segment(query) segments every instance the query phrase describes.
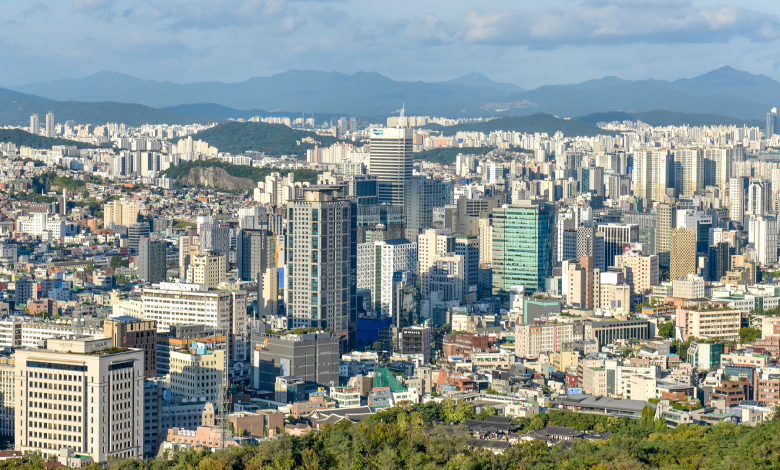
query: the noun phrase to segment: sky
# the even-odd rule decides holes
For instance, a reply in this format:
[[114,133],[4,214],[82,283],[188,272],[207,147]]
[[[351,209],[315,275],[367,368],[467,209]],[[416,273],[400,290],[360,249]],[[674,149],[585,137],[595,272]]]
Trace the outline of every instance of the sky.
[[725,65],[780,80],[780,2],[773,0],[738,1],[638,0],[529,1],[397,0],[390,2],[349,0],[4,0],[0,16],[0,87],[70,78],[79,78],[101,71],[121,72],[144,79],[168,80],[178,83],[206,81],[239,82],[255,76],[268,76],[295,68],[348,73],[375,71],[397,80],[443,81],[474,72],[528,89],[547,84],[567,84],[610,75],[633,80],[690,78]]

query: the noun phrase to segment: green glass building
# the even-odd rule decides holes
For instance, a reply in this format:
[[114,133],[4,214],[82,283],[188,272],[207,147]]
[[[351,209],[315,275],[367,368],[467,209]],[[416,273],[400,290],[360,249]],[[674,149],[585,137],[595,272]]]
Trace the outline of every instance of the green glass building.
[[544,202],[532,200],[524,200],[508,206],[493,209],[491,216],[493,224],[493,295],[508,295],[511,286],[523,285],[526,295],[539,291],[544,291],[544,280],[552,276],[554,238],[556,215],[556,205]]

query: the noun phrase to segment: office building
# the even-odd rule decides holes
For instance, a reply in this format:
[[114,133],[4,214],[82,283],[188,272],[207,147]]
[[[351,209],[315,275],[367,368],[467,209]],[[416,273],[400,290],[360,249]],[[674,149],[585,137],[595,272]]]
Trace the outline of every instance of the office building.
[[[255,280],[257,284],[257,297],[258,303],[256,313],[261,317],[267,315],[276,315],[278,307],[278,275],[276,269],[276,242],[271,231],[252,229],[240,229],[237,236],[236,249],[236,262],[239,278],[244,281]],[[284,252],[278,255],[284,256]]]
[[216,402],[219,395],[219,387],[228,382],[225,372],[227,368],[227,360],[224,350],[217,350],[211,349],[209,343],[199,343],[193,342],[184,350],[170,352],[170,379],[172,396],[185,398],[188,402],[195,401],[201,401]]
[[433,222],[433,208],[443,207],[450,202],[452,189],[451,185],[440,180],[427,178],[420,176],[415,176],[406,180],[405,185],[406,194],[404,211],[406,216],[406,238],[413,241],[424,230],[431,227]]
[[627,320],[623,321],[617,320],[611,321],[605,320],[603,321],[587,321],[575,323],[575,336],[584,340],[594,340],[598,342],[599,347],[609,344],[613,344],[616,339],[648,339],[650,332],[650,323],[645,320]]
[[641,150],[634,153],[634,162],[633,177],[634,195],[646,201],[645,206],[649,206],[648,202],[657,201],[661,201],[666,192],[669,181],[673,176],[674,169],[673,162],[668,150],[664,149],[654,149],[652,150]]
[[730,270],[730,263],[729,244],[726,242],[720,242],[708,247],[707,268],[707,280],[711,282],[717,282],[726,275],[726,272]]
[[428,298],[431,292],[440,292],[441,299],[448,300],[457,299],[462,302],[463,298],[466,267],[464,257],[457,254],[456,239],[455,234],[445,233],[438,229],[428,229],[418,236],[418,270],[420,282],[420,293],[423,298]]
[[413,156],[412,143],[412,128],[385,128],[383,129],[371,129],[369,174],[378,178],[377,193],[379,203],[387,203],[406,207],[405,186],[413,176],[412,167]]
[[0,435],[12,438],[15,436],[15,373],[15,360],[13,356],[9,357],[0,357],[0,392],[2,395],[2,407],[0,407]]
[[669,268],[670,263],[670,259],[672,232],[674,227],[674,223],[676,219],[676,206],[668,203],[661,203],[656,206],[656,211],[657,215],[656,222],[657,231],[656,238],[657,253],[659,257],[659,267]]
[[206,285],[210,288],[215,289],[225,280],[227,264],[226,254],[222,251],[215,250],[209,251],[202,254],[191,254],[191,261],[187,273],[187,281],[196,284],[202,284]]
[[145,221],[140,223],[134,223],[128,226],[127,233],[128,231],[128,248],[131,254],[139,254],[139,248],[140,240],[144,238],[148,239],[150,232],[149,224]]
[[160,283],[158,287],[147,288],[143,290],[143,319],[148,320],[156,320],[159,327],[166,328],[172,325],[188,325],[197,324],[204,325],[208,328],[225,331],[231,335],[230,348],[230,359],[242,360],[246,356],[247,314],[247,295],[245,291],[209,290],[207,286],[202,284]]
[[381,204],[374,206],[357,206],[357,243],[363,243],[381,240],[405,238],[406,234],[405,229],[405,220],[404,207],[387,204]]
[[55,138],[55,121],[54,112],[49,111],[46,116],[46,125],[45,136],[49,138]]
[[463,257],[464,269],[464,297],[470,293],[476,294],[479,282],[479,257],[480,253],[479,238],[475,236],[456,235],[455,240],[455,254]]
[[577,236],[576,258],[578,259],[587,256],[593,258],[594,265],[594,269],[606,270],[605,253],[605,240],[604,233],[600,231],[594,226],[581,226],[576,229]]
[[200,238],[200,253],[203,254],[209,251],[217,250],[228,253],[231,246],[230,241],[230,230],[229,226],[210,216],[197,218],[197,223],[198,235]]
[[151,378],[157,377],[157,325],[155,320],[144,320],[128,316],[112,317],[104,321],[104,335],[112,340],[112,347],[117,348],[126,348],[143,350],[144,354],[144,377]]
[[637,295],[643,295],[649,293],[654,285],[659,285],[659,257],[656,255],[644,255],[632,252],[627,252],[623,254],[615,257],[615,267],[623,271],[626,283],[632,287],[632,292]]
[[37,113],[33,113],[30,118],[30,132],[37,135],[40,134],[40,127],[39,116]]
[[318,386],[335,386],[339,384],[339,338],[327,332],[317,332],[302,334],[291,334],[282,336],[261,334],[253,338],[252,359],[253,377],[252,382],[255,389],[263,391],[274,391],[277,378],[292,376],[300,378],[306,385],[306,391],[317,391]]
[[515,354],[520,357],[531,358],[537,358],[541,353],[550,352],[556,352],[564,349],[564,344],[574,341],[574,324],[568,324],[546,323],[524,324],[518,323],[515,328]]
[[706,340],[739,341],[740,338],[739,333],[741,326],[741,310],[725,308],[717,308],[708,304],[701,304],[695,306],[682,308],[677,314],[678,324],[683,320],[685,326],[683,334],[683,340],[687,340],[689,336]]
[[429,364],[431,359],[432,340],[431,329],[427,324],[422,326],[416,325],[406,327],[402,329],[401,349],[402,354],[421,355],[424,364]]
[[339,336],[346,337],[350,320],[356,320],[355,282],[357,267],[357,246],[356,205],[354,201],[344,198],[338,186],[312,186],[303,189],[302,198],[294,200],[287,208],[287,267],[285,292],[288,319],[292,328],[307,327],[330,328]]
[[167,268],[166,263],[166,243],[162,241],[150,241],[148,237],[144,237],[139,240],[138,251],[138,278],[142,281],[152,283],[158,283],[164,281],[166,277]]
[[140,207],[138,204],[123,199],[110,201],[103,205],[103,211],[104,227],[108,227],[112,223],[116,225],[121,225],[127,227],[136,223],[138,218]]
[[679,228],[672,231],[670,254],[670,260],[669,273],[670,279],[675,279],[696,273],[696,231],[692,229],[685,229]]
[[626,247],[639,242],[639,225],[634,225],[609,223],[611,224],[603,224],[598,226],[598,231],[604,233],[605,259],[605,269],[615,265],[615,257],[621,255],[626,251]]
[[493,236],[492,229],[492,221],[487,215],[484,217],[480,217],[478,222],[479,230],[479,264],[492,264],[492,248],[493,250],[492,241]]
[[186,273],[190,263],[190,257],[191,247],[196,247],[199,243],[199,238],[197,235],[197,228],[193,226],[186,228],[186,234],[178,236],[178,271],[178,277],[182,278],[186,277]]
[[[771,140],[777,132],[778,125],[777,120],[778,117],[777,108],[772,108],[770,112],[768,112],[766,117],[765,136],[765,140]],[[34,114],[33,116],[38,117]]]
[[143,405],[144,359],[142,350],[111,350],[112,338],[48,339],[47,349],[22,349],[15,352],[16,421],[15,449],[24,452],[40,452],[44,459],[58,456],[63,448],[71,449],[74,453],[87,456],[97,463],[104,464],[111,460],[137,459],[141,457],[143,449]]
[[378,241],[371,243],[358,244],[357,277],[357,290],[365,289],[371,291],[371,301],[374,311],[383,315],[395,318],[399,312],[395,312],[396,303],[394,296],[393,282],[396,273],[408,271],[417,272],[417,244],[404,238],[392,240]]
[[552,276],[556,211],[555,205],[538,201],[522,200],[517,203],[493,210],[491,217],[493,221],[493,267],[494,294],[508,295],[511,286],[522,285],[528,294],[544,290],[544,280]]

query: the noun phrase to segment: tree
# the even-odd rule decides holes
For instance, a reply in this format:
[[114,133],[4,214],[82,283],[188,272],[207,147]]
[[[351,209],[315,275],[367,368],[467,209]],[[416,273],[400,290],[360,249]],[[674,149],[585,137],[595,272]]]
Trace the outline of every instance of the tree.
[[372,349],[375,350],[380,350],[381,348],[381,344],[377,341],[375,341],[372,345]]
[[93,262],[90,261],[87,266],[86,269],[88,271],[94,271],[95,267],[93,263]]
[[129,265],[129,263],[125,265],[125,262],[121,256],[119,255],[114,255],[111,259],[110,264],[110,268],[115,270],[120,267],[125,267]]
[[82,194],[82,199],[88,199],[89,197],[89,192],[88,190],[84,190]]
[[739,332],[740,336],[740,340],[742,344],[751,343],[755,342],[758,339],[762,337],[762,330],[756,328],[750,327],[742,327]]
[[658,335],[665,338],[672,338],[674,334],[675,329],[675,325],[673,321],[670,321],[662,323],[658,326]]
[[654,429],[655,425],[654,421],[655,411],[650,405],[646,405],[642,410],[642,416],[639,421],[639,425],[643,428]]
[[532,419],[530,423],[530,428],[534,430],[544,429],[545,425],[542,419],[537,415],[537,416]]

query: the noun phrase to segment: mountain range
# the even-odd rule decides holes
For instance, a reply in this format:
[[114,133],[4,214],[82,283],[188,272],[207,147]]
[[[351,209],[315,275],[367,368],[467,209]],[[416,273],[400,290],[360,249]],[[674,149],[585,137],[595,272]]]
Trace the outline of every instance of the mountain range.
[[236,83],[206,82],[179,84],[168,81],[144,80],[116,72],[101,72],[79,79],[66,79],[0,88],[0,124],[25,124],[31,112],[56,111],[58,120],[73,119],[79,122],[117,121],[135,125],[141,122],[160,123],[213,122],[259,116],[313,117],[320,123],[334,116],[356,116],[379,123],[405,105],[407,115],[427,115],[453,118],[487,116],[525,116],[542,113],[563,117],[574,117],[619,111],[631,115],[659,110],[671,110],[670,116],[656,115],[662,121],[668,117],[674,121],[658,124],[672,124],[686,120],[699,122],[701,115],[719,115],[741,121],[762,120],[769,109],[780,104],[780,82],[763,75],[756,75],[726,66],[696,77],[672,81],[648,80],[633,81],[610,76],[568,85],[546,85],[528,91],[514,84],[496,82],[477,72],[444,82],[396,81],[375,72],[361,72],[350,75],[333,72],[294,70],[266,77],[257,77]]
[[293,70],[266,77],[257,77],[236,83],[206,82],[179,84],[168,81],[144,80],[116,72],[101,72],[79,79],[65,79],[8,87],[15,92],[58,101],[101,102],[108,101],[139,104],[187,115],[230,117],[245,117],[247,110],[254,114],[295,115],[314,113],[372,118],[383,118],[393,114],[404,104],[408,115],[459,116],[529,115],[544,112],[563,117],[574,117],[608,111],[641,112],[662,109],[685,113],[719,114],[742,119],[761,119],[770,108],[780,104],[780,82],[763,75],[756,75],[726,66],[699,76],[672,81],[654,80],[630,81],[611,76],[569,85],[548,85],[528,90],[513,84],[496,82],[476,72],[445,82],[397,81],[375,72],[359,72],[351,75],[334,72]]

